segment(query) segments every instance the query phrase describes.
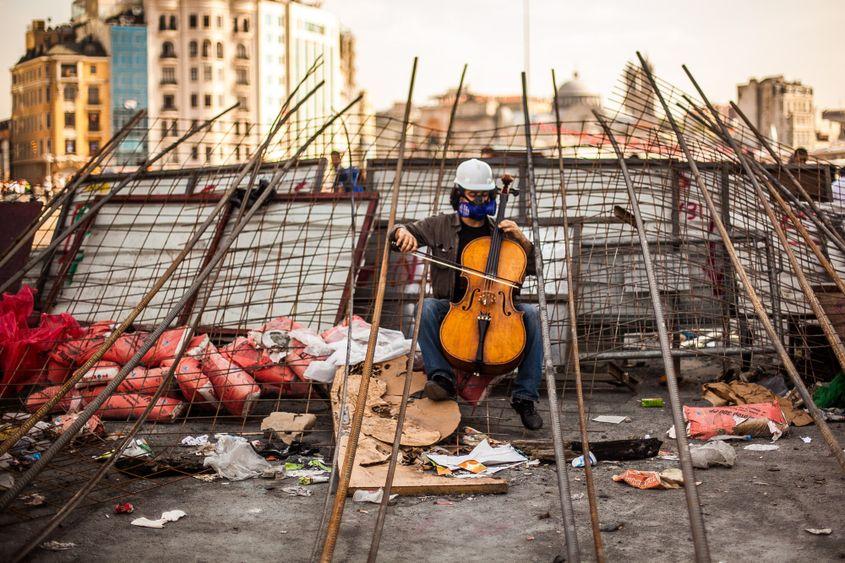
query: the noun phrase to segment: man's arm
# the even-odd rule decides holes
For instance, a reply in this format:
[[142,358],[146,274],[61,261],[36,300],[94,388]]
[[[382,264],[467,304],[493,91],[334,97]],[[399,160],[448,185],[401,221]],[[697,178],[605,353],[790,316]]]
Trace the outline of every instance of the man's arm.
[[411,252],[422,246],[431,246],[434,229],[433,223],[437,216],[433,216],[405,225],[395,225],[389,236],[389,240],[396,242],[402,252]]

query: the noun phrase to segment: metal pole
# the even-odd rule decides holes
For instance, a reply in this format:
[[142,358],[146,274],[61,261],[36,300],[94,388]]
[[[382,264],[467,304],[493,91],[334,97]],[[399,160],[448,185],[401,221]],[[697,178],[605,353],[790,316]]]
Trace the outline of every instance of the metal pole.
[[[415,319],[411,342],[411,350],[408,359],[402,397],[397,422],[383,493],[368,555],[368,563],[375,563],[380,543],[400,449],[401,439],[410,391],[412,379],[415,350],[416,350],[426,285],[430,266],[429,262],[425,260],[420,281],[420,289],[416,306]],[[441,192],[446,160],[449,148],[457,108],[459,104],[467,67],[466,63],[462,71],[450,114],[436,184],[434,197],[431,209],[436,210]],[[389,240],[384,243],[389,245]]]
[[[592,533],[596,552],[596,559],[600,562],[605,561],[605,555],[600,528],[594,479],[591,466],[587,416],[584,399],[575,300],[570,293],[567,299],[567,311],[569,331],[568,361],[572,362],[575,374],[575,386],[579,425],[581,440]],[[552,69],[553,98],[555,114],[556,134],[556,141],[558,156],[559,182],[563,211],[563,234],[565,253],[567,286],[570,291],[575,286],[570,247],[567,196],[567,190],[564,175],[560,116],[555,73]],[[533,235],[538,247],[540,242],[536,198],[527,105],[524,102],[526,137],[529,159],[528,165],[529,185],[531,196],[529,200],[532,219]],[[541,309],[545,309],[545,292],[538,279],[538,295],[542,295]],[[538,258],[538,272],[540,267]],[[552,365],[550,360],[547,365]]]
[[[114,378],[93,401],[89,403],[67,430],[60,435],[57,439],[28,470],[6,492],[0,499],[0,510],[4,510],[17,496],[46,466],[56,453],[71,441],[92,415],[97,411],[144,355],[157,341],[177,316],[184,306],[218,264],[251,218],[274,191],[269,189],[263,191],[226,238],[212,260],[197,276],[194,281],[179,301],[168,313],[165,318],[149,335],[140,348]],[[361,94],[348,105],[323,124],[319,130],[312,135],[274,176],[269,185],[276,184],[313,141],[338,118],[361,99]]]
[[[0,445],[0,455],[7,452],[39,421],[43,418],[105,353],[132,323],[155,296],[189,253],[219,213],[228,203],[229,199],[247,172],[246,167],[240,175],[204,221],[167,269],[130,313],[128,317],[113,331],[94,354],[63,383],[60,391],[42,406],[32,415],[10,436]],[[304,97],[280,122],[276,130],[295,112],[297,108],[315,92],[322,85],[322,81]],[[290,159],[288,166],[294,161]]]
[[823,230],[826,230],[828,235],[840,250],[845,254],[845,235],[841,228],[831,222],[825,211],[820,208],[788,168],[783,165],[779,156],[768,141],[751,122],[741,109],[734,102],[730,102],[732,107],[755,136],[760,144],[767,150],[780,169],[784,171],[792,184],[804,199],[812,211],[811,217],[814,216],[824,225]]
[[[347,443],[340,477],[334,499],[332,513],[328,523],[325,540],[320,560],[326,563],[331,561],[334,553],[355,459],[366,403],[370,379],[372,375],[376,342],[380,325],[389,264],[390,245],[386,240],[382,252],[376,297],[367,350],[349,437]],[[392,231],[395,221],[399,189],[403,170],[405,146],[418,59],[414,58],[405,110],[397,163],[392,189],[392,196],[387,231]]]
[[[236,108],[239,104],[235,104],[196,127],[192,127],[181,137],[153,157],[148,159],[131,175],[127,177],[89,208],[88,213],[93,215],[126,186],[144,173],[148,168],[193,135],[209,127],[219,118]],[[74,232],[83,222],[81,221],[72,225],[66,230],[60,232],[46,249],[30,260],[16,273],[5,282],[0,288],[0,294],[21,278],[34,266],[52,254],[64,239]]]
[[691,459],[677,382],[677,378],[667,331],[665,324],[665,318],[653,265],[651,254],[646,238],[646,231],[633,183],[622,151],[608,124],[597,110],[592,110],[611,143],[616,154],[626,186],[634,217],[649,288],[666,376],[680,465],[683,476],[685,496],[695,552],[696,562],[710,562],[710,557],[705,526],[698,495],[695,474]]
[[[550,419],[562,512],[564,519],[564,538],[566,542],[567,557],[568,561],[580,561],[580,555],[568,479],[568,465],[565,458],[555,377],[555,367],[552,360],[551,340],[549,332],[549,323],[544,281],[543,264],[539,226],[532,154],[532,146],[530,126],[530,118],[528,112],[526,75],[523,71],[522,77],[524,124],[526,143],[527,173],[527,183],[529,191],[529,206],[534,248],[541,332],[544,352],[544,376],[546,383],[550,414]],[[602,554],[600,535],[596,547],[597,557]],[[590,470],[589,458],[585,458],[585,472]],[[591,518],[593,508],[591,505]]]
[[[825,333],[841,366],[845,369],[845,350],[839,337],[818,301],[793,253],[784,233],[750,167],[716,111],[687,67],[683,65],[684,70],[707,106],[721,130],[723,136],[737,155],[745,171],[749,176],[758,198],[763,206],[788,256],[790,263],[802,289]],[[779,338],[774,334],[774,330],[764,310],[762,310],[761,321],[765,318],[764,324],[775,345],[785,361],[787,371],[827,444],[834,454],[843,470],[845,470],[845,454],[826,423],[823,415],[817,407]],[[754,291],[747,280],[742,280],[750,294]]]

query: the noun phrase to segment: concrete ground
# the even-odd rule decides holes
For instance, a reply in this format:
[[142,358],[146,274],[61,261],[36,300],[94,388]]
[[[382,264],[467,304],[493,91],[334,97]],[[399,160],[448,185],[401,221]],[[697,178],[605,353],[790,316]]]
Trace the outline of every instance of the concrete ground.
[[[132,498],[137,510],[132,516],[114,515],[110,504],[76,510],[51,537],[77,546],[61,553],[37,549],[33,558],[40,561],[190,560],[199,561],[308,560],[317,530],[327,485],[314,485],[312,497],[290,497],[280,490],[290,482],[259,479],[237,482],[203,482],[189,478]],[[815,426],[794,428],[777,443],[777,451],[754,452],[741,449],[747,443],[731,443],[738,451],[736,467],[698,470],[697,477],[713,561],[827,561],[845,558],[845,519],[842,508],[845,497],[845,480]],[[550,562],[563,551],[561,513],[553,464],[505,472],[511,487],[506,495],[431,497],[402,497],[389,509],[379,555],[381,561],[502,561],[525,560]],[[595,470],[601,522],[623,524],[617,531],[602,533],[608,561],[685,561],[694,558],[683,490],[638,490],[610,479],[624,468],[656,470],[677,466],[677,462],[655,459],[599,465]],[[591,418],[600,414],[625,414],[632,422],[618,425],[589,422],[591,440],[662,437],[671,424],[669,409],[641,409],[638,398],[648,396],[668,397],[665,389],[646,382],[636,394],[627,391],[594,391],[588,398]],[[335,556],[336,561],[365,561],[378,506],[348,500]],[[569,473],[582,558],[594,559],[583,470],[570,469]],[[6,559],[22,541],[43,526],[43,518],[0,528],[0,557]],[[129,526],[130,520],[138,516],[157,518],[163,510],[183,509],[189,516],[158,530]],[[577,439],[574,393],[566,392],[564,413],[565,439]],[[700,404],[698,385],[690,383],[682,388],[685,404]],[[465,422],[479,428],[485,421],[465,408]],[[845,443],[845,424],[832,424],[835,436]],[[810,535],[805,528],[832,528],[829,536]],[[536,436],[518,431],[513,438]],[[674,450],[674,443],[666,441],[662,448]]]

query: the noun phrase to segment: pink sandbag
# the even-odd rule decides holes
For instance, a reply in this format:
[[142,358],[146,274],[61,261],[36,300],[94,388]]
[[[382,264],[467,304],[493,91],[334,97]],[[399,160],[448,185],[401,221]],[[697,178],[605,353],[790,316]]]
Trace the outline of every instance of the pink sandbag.
[[114,322],[109,320],[95,322],[84,329],[84,333],[64,342],[58,346],[51,352],[50,357],[59,363],[72,367],[74,367],[82,364],[90,358],[104,342],[106,337],[111,333],[114,327]]
[[149,334],[144,332],[136,332],[129,334],[123,333],[103,356],[101,360],[112,361],[122,365],[127,364],[138,351]]
[[[32,393],[27,397],[26,403],[26,407],[29,412],[35,412],[59,393],[61,386],[57,385],[38,390]],[[47,413],[54,413],[75,412],[81,409],[83,402],[80,390],[72,389],[49,411]]]
[[209,343],[208,348],[202,358],[202,370],[211,382],[213,386],[215,396],[222,402],[225,409],[232,414],[240,416],[247,416],[250,412],[259,396],[261,391],[253,378],[213,345]]
[[165,368],[152,368],[148,369],[141,366],[136,366],[125,378],[118,387],[117,391],[122,392],[153,395],[163,382],[166,374]]
[[76,385],[77,388],[96,386],[107,384],[116,377],[120,370],[120,365],[114,362],[108,361],[98,361],[87,371]]
[[286,365],[280,365],[275,362],[262,350],[255,349],[247,338],[239,337],[228,345],[220,348],[221,352],[252,376],[261,386],[265,392],[269,384],[272,394],[293,395],[301,396],[308,392],[308,383],[300,380],[291,368]]
[[[101,418],[111,420],[127,420],[139,417],[151,403],[152,396],[132,393],[115,393],[107,399],[96,412]],[[185,408],[185,402],[169,397],[159,397],[146,420],[157,422],[172,422],[181,415]]]
[[[190,403],[200,403],[204,402],[216,404],[217,400],[214,394],[214,388],[209,378],[203,373],[201,362],[193,357],[184,356],[179,362],[174,373],[174,375],[180,390],[185,398]],[[167,360],[167,368],[172,364],[172,360]]]
[[158,367],[163,360],[175,357],[177,350],[182,343],[188,336],[190,332],[189,327],[181,327],[165,331],[159,338],[154,346],[144,354],[141,363],[148,367]]

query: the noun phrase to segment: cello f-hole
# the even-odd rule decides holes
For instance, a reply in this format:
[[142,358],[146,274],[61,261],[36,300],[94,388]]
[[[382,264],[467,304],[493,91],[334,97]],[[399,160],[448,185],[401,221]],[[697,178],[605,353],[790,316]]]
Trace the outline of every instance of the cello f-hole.
[[473,304],[476,293],[479,291],[476,287],[470,294],[468,302],[463,306],[462,305],[462,310],[467,311],[471,309]]

